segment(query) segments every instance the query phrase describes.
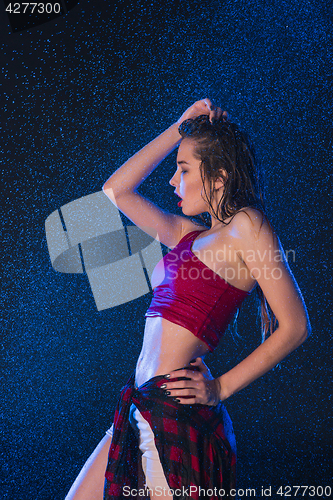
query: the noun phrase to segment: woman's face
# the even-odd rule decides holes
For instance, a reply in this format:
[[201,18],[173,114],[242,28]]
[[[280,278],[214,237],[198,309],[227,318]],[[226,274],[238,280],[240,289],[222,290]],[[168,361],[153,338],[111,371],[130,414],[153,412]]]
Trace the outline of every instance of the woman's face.
[[[204,212],[210,212],[210,208],[204,197],[205,194],[200,172],[200,167],[201,161],[194,156],[195,144],[193,140],[186,138],[182,140],[178,149],[177,160],[177,169],[174,175],[170,180],[170,184],[176,188],[175,191],[182,199],[180,205],[184,214],[190,216],[198,215]],[[206,192],[209,193],[209,185],[206,180]]]

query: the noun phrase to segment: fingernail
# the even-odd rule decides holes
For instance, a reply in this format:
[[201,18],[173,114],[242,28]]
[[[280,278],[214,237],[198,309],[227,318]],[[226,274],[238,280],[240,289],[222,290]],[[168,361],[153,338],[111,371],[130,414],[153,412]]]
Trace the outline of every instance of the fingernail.
[[194,359],[190,361],[190,364],[195,362],[197,360],[195,359]]
[[167,386],[165,383],[160,386],[161,389],[165,389]]
[[165,378],[170,378],[170,374],[166,374],[168,375],[165,375]]
[[172,393],[170,391],[166,390],[164,392],[165,395],[169,395]]
[[180,399],[176,398],[174,398],[175,403],[176,402],[180,402]]

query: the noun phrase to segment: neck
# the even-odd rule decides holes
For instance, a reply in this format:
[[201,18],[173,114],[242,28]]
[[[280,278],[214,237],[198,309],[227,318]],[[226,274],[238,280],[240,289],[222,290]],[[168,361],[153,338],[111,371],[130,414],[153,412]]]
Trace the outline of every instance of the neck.
[[[213,230],[217,228],[218,227],[224,226],[224,223],[222,222],[209,212],[209,214],[211,217],[211,228],[209,229]],[[226,224],[230,219],[232,217],[225,219]]]

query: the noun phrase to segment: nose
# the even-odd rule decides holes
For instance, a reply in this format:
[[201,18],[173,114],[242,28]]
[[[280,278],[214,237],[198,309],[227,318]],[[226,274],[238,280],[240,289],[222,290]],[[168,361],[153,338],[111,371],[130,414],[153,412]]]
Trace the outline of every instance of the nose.
[[178,184],[177,179],[176,175],[177,177],[177,170],[170,180],[169,183],[171,186],[176,187]]

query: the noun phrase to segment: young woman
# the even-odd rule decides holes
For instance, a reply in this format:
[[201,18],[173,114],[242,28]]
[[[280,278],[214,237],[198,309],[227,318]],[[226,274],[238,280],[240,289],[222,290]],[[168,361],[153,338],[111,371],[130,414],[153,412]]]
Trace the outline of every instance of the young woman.
[[[101,500],[115,498],[143,498],[142,488],[147,484],[146,498],[199,498],[199,486],[212,498],[235,498],[235,443],[230,420],[222,402],[271,369],[304,341],[311,330],[302,296],[285,259],[280,243],[265,214],[259,178],[250,144],[239,128],[228,120],[227,114],[207,99],[192,104],[178,121],[132,157],[111,176],[103,187],[104,192],[117,207],[139,227],[172,249],[156,267],[152,277],[154,296],[147,313],[142,349],[135,372],[122,391],[115,415],[114,424],[88,461],[67,496],[66,500]],[[270,325],[271,335],[245,359],[229,371],[214,379],[203,361],[204,356],[216,347],[228,324],[246,296],[256,287],[262,304],[262,322],[265,338]],[[183,216],[167,213],[139,194],[136,189],[170,152],[178,146],[177,169],[170,182],[180,200]],[[189,217],[209,213],[211,226],[200,225]],[[273,333],[267,303],[276,319],[278,326]]]

